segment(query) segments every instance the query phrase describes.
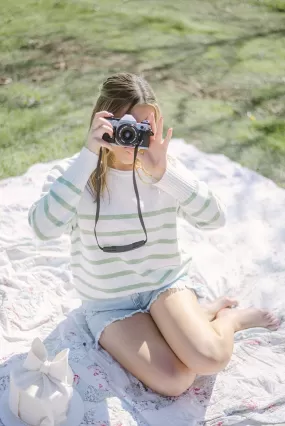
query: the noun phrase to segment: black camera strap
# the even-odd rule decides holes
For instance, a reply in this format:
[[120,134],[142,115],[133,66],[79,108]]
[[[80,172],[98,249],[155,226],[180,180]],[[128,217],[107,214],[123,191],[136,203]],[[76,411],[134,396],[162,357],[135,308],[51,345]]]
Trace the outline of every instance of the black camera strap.
[[100,172],[100,168],[102,157],[102,146],[100,149],[98,162],[96,170],[96,211],[94,231],[95,236],[97,243],[99,247],[102,251],[110,253],[117,252],[124,252],[133,250],[143,246],[147,241],[147,234],[145,226],[142,215],[138,190],[135,175],[135,164],[138,150],[139,146],[137,144],[134,151],[133,176],[133,181],[134,187],[137,203],[138,213],[141,225],[144,231],[145,235],[145,240],[143,240],[126,245],[118,246],[111,246],[103,247],[99,244],[96,232],[96,226],[99,219],[100,203],[101,179]]

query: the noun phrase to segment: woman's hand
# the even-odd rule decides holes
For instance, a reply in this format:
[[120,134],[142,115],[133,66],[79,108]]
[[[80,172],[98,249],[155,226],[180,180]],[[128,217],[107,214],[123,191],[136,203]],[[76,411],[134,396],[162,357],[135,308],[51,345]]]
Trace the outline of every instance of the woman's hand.
[[103,117],[112,118],[113,114],[106,111],[100,111],[95,114],[88,136],[86,146],[89,150],[97,154],[98,154],[100,146],[105,147],[112,151],[112,146],[107,142],[102,139],[103,133],[108,133],[112,138],[113,134],[113,128],[111,123]]
[[168,146],[172,136],[172,128],[168,129],[165,139],[163,139],[163,117],[159,118],[157,126],[155,120],[154,113],[151,113],[147,119],[150,123],[154,136],[150,136],[150,144],[148,149],[139,150],[137,156],[141,162],[144,169],[154,177],[155,179],[160,180],[164,174],[166,170],[167,162],[167,152]]

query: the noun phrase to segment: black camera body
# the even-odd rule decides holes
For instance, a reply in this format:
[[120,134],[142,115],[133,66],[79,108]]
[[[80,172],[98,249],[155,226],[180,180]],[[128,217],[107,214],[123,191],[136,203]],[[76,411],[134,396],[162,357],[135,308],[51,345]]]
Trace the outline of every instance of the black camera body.
[[111,144],[112,145],[117,145],[125,147],[135,147],[138,145],[140,149],[148,149],[150,142],[150,138],[153,134],[149,121],[145,120],[138,124],[132,115],[127,114],[121,118],[105,118],[113,125],[113,138],[108,133],[104,133],[102,139]]

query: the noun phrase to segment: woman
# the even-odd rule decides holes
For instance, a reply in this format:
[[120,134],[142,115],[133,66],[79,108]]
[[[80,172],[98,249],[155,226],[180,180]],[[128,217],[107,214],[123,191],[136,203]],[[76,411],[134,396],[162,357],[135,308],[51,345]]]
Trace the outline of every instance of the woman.
[[[96,349],[103,347],[124,367],[153,390],[163,395],[176,396],[188,389],[198,375],[213,374],[223,369],[229,362],[233,351],[234,333],[247,328],[258,326],[274,330],[278,328],[279,320],[268,311],[253,308],[243,309],[229,309],[237,304],[237,300],[224,297],[206,305],[200,305],[197,300],[198,285],[190,282],[187,273],[191,263],[191,256],[180,251],[177,240],[176,217],[181,216],[198,229],[208,231],[225,226],[226,207],[209,186],[181,164],[167,155],[167,149],[173,131],[169,128],[163,140],[163,118],[153,91],[144,78],[128,73],[119,73],[106,79],[103,85],[92,115],[87,141],[79,153],[53,167],[46,179],[41,197],[30,207],[29,222],[38,238],[45,240],[58,237],[66,232],[71,234],[71,265],[77,297],[82,299],[89,327],[94,336]],[[113,145],[102,139],[104,133],[113,136],[113,128],[108,118],[120,118],[129,113],[139,122],[148,119],[154,135],[150,137],[149,149],[138,151],[135,163],[135,175],[139,196],[137,200],[132,177],[135,152],[134,148]],[[143,244],[134,250],[107,252],[103,247],[118,246],[128,246],[138,240]],[[138,212],[138,200],[141,208],[143,223]],[[96,211],[99,219],[94,229]],[[100,203],[96,203],[96,192]]]

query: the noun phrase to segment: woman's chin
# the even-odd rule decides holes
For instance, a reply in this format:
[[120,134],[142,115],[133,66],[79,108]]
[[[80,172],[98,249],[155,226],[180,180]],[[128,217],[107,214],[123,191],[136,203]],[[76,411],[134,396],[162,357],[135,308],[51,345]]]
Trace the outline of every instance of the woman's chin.
[[133,160],[126,160],[121,162],[124,164],[127,165],[132,165],[133,164]]
[[121,170],[131,170],[133,167],[133,159],[126,159],[121,158],[121,159],[116,162],[115,161],[114,168]]
[[124,165],[129,165],[133,164],[134,158],[135,157],[131,154],[127,154],[129,155],[123,157],[123,158],[120,159],[121,163],[126,164]]

